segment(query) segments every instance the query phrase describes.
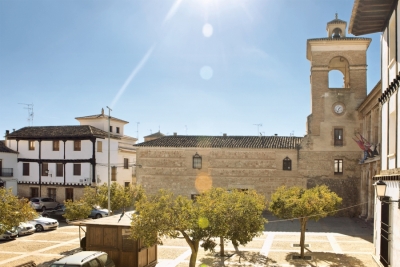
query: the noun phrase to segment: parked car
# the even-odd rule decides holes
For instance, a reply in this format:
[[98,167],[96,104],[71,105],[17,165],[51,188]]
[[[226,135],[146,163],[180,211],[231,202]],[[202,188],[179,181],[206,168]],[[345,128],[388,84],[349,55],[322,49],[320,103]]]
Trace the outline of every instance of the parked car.
[[[11,229],[7,230],[2,234],[0,234],[0,240],[11,240],[15,239],[18,235],[18,232],[16,227],[12,227]],[[0,225],[0,229],[2,226],[3,225]]]
[[35,197],[30,199],[30,204],[34,209],[44,211],[47,209],[54,209],[61,203],[59,203],[52,198],[46,197],[43,198],[39,197]]
[[25,235],[32,234],[36,231],[36,229],[33,224],[27,223],[22,222],[22,224],[21,222],[17,228],[18,233],[18,237],[19,236]]
[[[87,217],[97,219],[99,218],[106,217],[110,214],[109,213],[108,209],[103,209],[97,206],[95,207],[93,207],[89,216]],[[55,210],[51,212],[52,214],[57,215],[62,215],[64,214],[66,209],[65,205],[61,204],[55,209]]]
[[58,260],[53,263],[50,267],[72,267],[88,266],[111,267],[115,267],[114,263],[107,253],[99,251],[83,251],[77,253],[73,255],[67,256]]
[[57,229],[59,225],[58,221],[54,219],[41,216],[40,214],[39,216],[32,220],[27,222],[27,223],[32,224],[35,228],[37,233],[45,230]]
[[89,216],[90,218],[99,219],[97,218],[107,217],[109,214],[109,210],[107,209],[103,209],[99,207],[95,207],[91,210],[91,214]]

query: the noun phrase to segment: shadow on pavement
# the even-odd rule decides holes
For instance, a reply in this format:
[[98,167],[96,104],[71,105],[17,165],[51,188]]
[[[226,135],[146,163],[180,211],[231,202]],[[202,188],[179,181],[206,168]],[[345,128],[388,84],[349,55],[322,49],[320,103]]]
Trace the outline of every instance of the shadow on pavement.
[[262,255],[258,252],[252,252],[244,251],[242,252],[232,252],[234,253],[233,257],[215,257],[215,253],[211,253],[204,257],[200,259],[201,263],[200,266],[204,265],[209,266],[224,266],[234,264],[234,266],[247,266],[251,265],[262,266],[276,266],[277,262],[268,257]]
[[303,265],[310,266],[324,266],[337,267],[350,266],[367,267],[360,259],[344,254],[340,254],[325,252],[307,252],[304,256],[312,256],[312,260],[292,260],[292,256],[299,256],[299,253],[288,253],[286,257],[286,261],[292,265],[290,266],[305,266]]
[[[373,225],[359,218],[339,217],[326,217],[316,222],[312,220],[307,222],[307,231],[305,232],[336,233],[352,236],[356,236],[366,240],[367,241],[372,242],[373,234]],[[290,220],[283,220],[273,215],[269,212],[264,212],[263,215],[268,221],[264,226],[264,231],[281,232],[296,232],[300,233],[300,224],[298,219]]]

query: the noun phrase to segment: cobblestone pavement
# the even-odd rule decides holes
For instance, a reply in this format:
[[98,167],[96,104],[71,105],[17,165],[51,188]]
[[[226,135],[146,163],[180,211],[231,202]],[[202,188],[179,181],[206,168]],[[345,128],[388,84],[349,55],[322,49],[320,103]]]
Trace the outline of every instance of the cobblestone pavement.
[[[216,253],[206,252],[200,249],[197,257],[198,265],[207,266],[300,266],[354,266],[373,267],[377,266],[371,255],[373,250],[372,237],[373,227],[360,219],[340,218],[331,217],[323,219],[318,222],[309,222],[306,234],[306,242],[309,246],[306,251],[306,256],[312,256],[311,260],[292,260],[292,255],[298,255],[300,248],[294,246],[299,243],[300,235],[298,231],[300,227],[297,221],[280,221],[271,215],[265,214],[270,222],[266,224],[264,233],[255,239],[244,247],[239,246],[240,253],[234,253],[234,248],[228,243],[225,250],[228,257],[223,258],[216,256]],[[66,226],[61,223],[61,227],[57,230],[20,237],[13,241],[0,242],[0,266],[4,267],[13,266],[32,260],[40,267],[48,267],[54,260],[79,251],[78,226]],[[164,239],[164,245],[158,247],[158,262],[157,267],[179,267],[188,266],[191,251],[183,239]]]

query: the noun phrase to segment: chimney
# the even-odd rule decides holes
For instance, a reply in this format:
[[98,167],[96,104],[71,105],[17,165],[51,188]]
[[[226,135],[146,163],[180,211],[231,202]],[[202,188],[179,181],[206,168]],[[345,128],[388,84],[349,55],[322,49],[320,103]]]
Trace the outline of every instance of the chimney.
[[174,132],[173,135],[176,136],[177,136],[177,132]]
[[226,137],[227,135],[227,133],[223,133],[223,136]]
[[6,140],[7,142],[7,137],[9,134],[9,130],[6,130],[5,135],[5,144],[7,144],[7,143]]
[[101,115],[104,115],[104,108],[102,108],[101,113]]

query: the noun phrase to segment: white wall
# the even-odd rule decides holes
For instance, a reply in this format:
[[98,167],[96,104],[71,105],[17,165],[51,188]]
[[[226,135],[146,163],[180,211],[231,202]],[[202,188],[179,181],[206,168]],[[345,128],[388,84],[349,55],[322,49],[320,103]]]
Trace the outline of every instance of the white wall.
[[17,179],[18,175],[17,162],[17,155],[19,154],[13,153],[8,153],[0,152],[0,159],[2,163],[2,168],[9,168],[13,169],[13,176],[11,177],[2,177],[0,176],[5,184],[6,189],[12,188],[12,193],[17,196]]

